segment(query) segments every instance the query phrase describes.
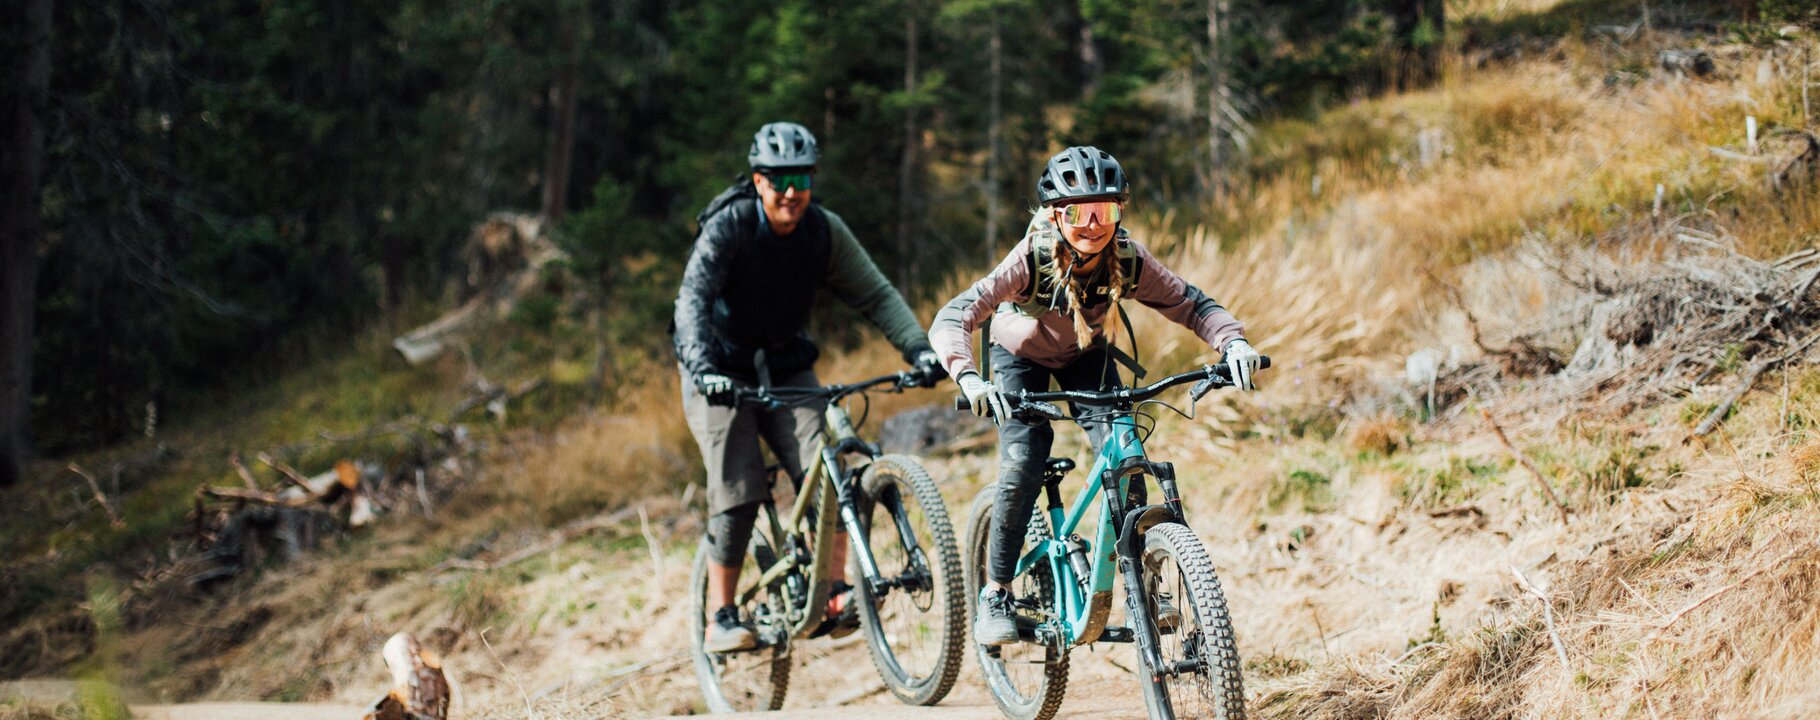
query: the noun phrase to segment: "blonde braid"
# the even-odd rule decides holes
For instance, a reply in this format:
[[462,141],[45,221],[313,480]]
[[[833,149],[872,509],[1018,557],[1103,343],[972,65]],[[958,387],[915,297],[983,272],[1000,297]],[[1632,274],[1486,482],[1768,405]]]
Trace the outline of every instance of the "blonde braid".
[[1072,271],[1072,261],[1069,268],[1062,269],[1059,261],[1053,264],[1057,269],[1057,281],[1065,290],[1069,306],[1068,311],[1072,316],[1079,347],[1084,350],[1091,347],[1093,335],[1090,327],[1085,319],[1082,291],[1078,280]]

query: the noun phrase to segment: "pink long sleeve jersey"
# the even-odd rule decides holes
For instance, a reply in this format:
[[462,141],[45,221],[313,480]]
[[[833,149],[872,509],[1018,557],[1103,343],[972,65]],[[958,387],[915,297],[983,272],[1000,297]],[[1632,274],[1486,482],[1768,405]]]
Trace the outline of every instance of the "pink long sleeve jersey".
[[[929,339],[951,377],[977,368],[971,340],[974,331],[992,314],[991,341],[1021,357],[1051,368],[1065,367],[1083,354],[1064,293],[1057,292],[1056,309],[1021,307],[1031,302],[1035,286],[1032,282],[1034,244],[1046,233],[1056,234],[1049,241],[1063,243],[1053,225],[1039,218],[1028,233],[990,275],[976,282],[940,309],[931,326]],[[1137,278],[1125,295],[1189,329],[1213,347],[1220,348],[1231,340],[1243,337],[1244,327],[1223,307],[1161,264],[1144,246],[1129,238],[1121,228],[1116,242],[1127,243],[1135,253]],[[1108,297],[1109,274],[1102,269],[1083,283],[1085,318],[1098,340],[1103,334],[1104,319],[1112,309]]]

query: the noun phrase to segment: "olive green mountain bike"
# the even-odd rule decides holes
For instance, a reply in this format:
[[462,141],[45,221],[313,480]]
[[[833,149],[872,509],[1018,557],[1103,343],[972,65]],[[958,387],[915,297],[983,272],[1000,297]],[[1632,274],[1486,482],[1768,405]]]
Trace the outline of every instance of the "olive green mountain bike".
[[948,513],[936,485],[914,458],[886,454],[857,435],[854,422],[842,401],[872,392],[894,392],[930,384],[918,373],[902,372],[848,385],[738,388],[736,402],[760,403],[772,407],[825,405],[821,440],[813,452],[803,456],[808,468],[785,515],[772,502],[763,503],[735,599],[743,621],[751,624],[760,640],[757,649],[725,654],[707,653],[702,646],[705,626],[713,609],[706,607],[707,545],[697,551],[691,580],[693,656],[698,681],[711,712],[741,712],[780,709],[790,683],[792,643],[810,636],[824,621],[831,588],[830,558],[838,527],[846,531],[859,577],[853,581],[863,631],[876,668],[891,692],[907,704],[936,704],[952,688],[962,660],[966,618],[959,554]]

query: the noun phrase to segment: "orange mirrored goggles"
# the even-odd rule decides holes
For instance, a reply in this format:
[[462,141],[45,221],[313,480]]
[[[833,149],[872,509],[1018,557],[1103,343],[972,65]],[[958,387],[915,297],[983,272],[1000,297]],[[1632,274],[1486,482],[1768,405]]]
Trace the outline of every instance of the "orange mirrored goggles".
[[1072,227],[1087,227],[1092,221],[1102,225],[1112,225],[1120,222],[1122,215],[1122,205],[1114,201],[1100,201],[1071,204],[1061,207],[1063,222]]

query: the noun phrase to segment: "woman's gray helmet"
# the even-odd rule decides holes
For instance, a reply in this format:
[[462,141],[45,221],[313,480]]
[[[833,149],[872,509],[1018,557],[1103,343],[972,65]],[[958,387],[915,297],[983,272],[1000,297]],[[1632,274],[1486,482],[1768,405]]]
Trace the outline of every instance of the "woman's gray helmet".
[[1047,207],[1065,201],[1096,199],[1127,200],[1129,196],[1129,184],[1117,160],[1108,153],[1092,146],[1076,146],[1065,149],[1050,158],[1037,184],[1037,196],[1041,205]]
[[765,125],[758,130],[748,155],[749,163],[753,169],[770,168],[810,167],[818,163],[819,156],[816,139],[807,128],[799,124],[790,122],[774,122]]

